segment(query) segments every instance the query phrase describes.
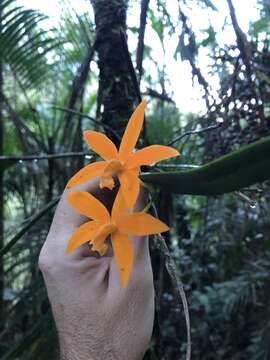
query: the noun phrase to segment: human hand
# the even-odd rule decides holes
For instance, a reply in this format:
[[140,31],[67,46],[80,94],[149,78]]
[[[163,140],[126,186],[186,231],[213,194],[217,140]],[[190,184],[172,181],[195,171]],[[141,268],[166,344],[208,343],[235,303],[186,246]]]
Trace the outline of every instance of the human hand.
[[[133,268],[127,288],[122,288],[114,258],[110,253],[102,257],[91,254],[87,245],[83,245],[70,254],[64,254],[67,243],[74,230],[85,221],[85,218],[74,211],[67,202],[67,189],[63,195],[58,206],[47,238],[40,253],[39,265],[44,277],[59,336],[61,360],[138,360],[142,358],[149,344],[152,332],[154,313],[154,298],[153,279],[147,237],[131,237],[134,253]],[[107,206],[111,207],[115,194],[108,190],[100,190],[96,181],[73,188],[72,191],[89,191]],[[137,210],[141,210],[145,203],[142,193],[137,202]]]

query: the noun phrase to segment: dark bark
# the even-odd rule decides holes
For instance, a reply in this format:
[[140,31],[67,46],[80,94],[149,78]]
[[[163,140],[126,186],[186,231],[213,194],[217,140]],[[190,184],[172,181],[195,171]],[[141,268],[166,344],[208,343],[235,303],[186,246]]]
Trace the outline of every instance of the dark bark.
[[138,42],[137,50],[136,65],[136,66],[139,73],[139,83],[141,79],[141,78],[143,74],[143,69],[142,64],[143,64],[144,44],[144,39],[145,31],[147,20],[147,13],[149,5],[149,0],[142,0],[141,3],[140,25],[139,31]]
[[[96,46],[98,54],[99,78],[99,98],[102,110],[100,115],[102,122],[117,131],[122,135],[128,119],[134,109],[135,101],[137,96],[134,87],[132,76],[126,56],[126,50],[123,44],[123,35],[126,31],[126,19],[127,1],[123,0],[114,0],[110,1],[104,0],[91,0],[94,9],[96,29]],[[108,134],[117,145],[119,141],[113,134]]]
[[248,40],[246,35],[242,30],[239,25],[236,15],[234,6],[233,5],[232,0],[227,0],[228,5],[232,22],[232,23],[236,37],[238,47],[240,51],[243,62],[245,64],[247,71],[248,75],[250,76],[252,71],[251,62],[252,52],[251,45]]
[[[0,248],[2,248],[4,244],[4,192],[3,188],[4,184],[4,170],[0,170]],[[3,257],[0,261],[0,330],[2,330],[3,319],[4,313],[3,314],[4,308],[4,262]],[[4,154],[4,129],[3,108],[3,103],[0,97],[0,156]],[[4,92],[3,91],[3,65],[2,60],[0,54],[0,93]],[[2,30],[2,9],[0,5],[0,35]]]

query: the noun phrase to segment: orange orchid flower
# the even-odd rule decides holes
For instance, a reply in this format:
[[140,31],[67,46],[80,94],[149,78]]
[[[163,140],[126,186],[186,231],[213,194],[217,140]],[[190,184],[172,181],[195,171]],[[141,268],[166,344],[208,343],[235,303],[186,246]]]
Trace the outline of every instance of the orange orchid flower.
[[134,153],[134,148],[137,142],[144,120],[144,113],[146,102],[142,101],[135,110],[130,119],[127,126],[120,145],[119,151],[109,138],[105,135],[95,131],[84,131],[84,137],[87,143],[92,150],[101,156],[105,160],[92,163],[84,167],[71,178],[67,184],[67,188],[84,183],[96,177],[100,176],[100,188],[106,187],[111,189],[115,186],[113,177],[117,176],[120,182],[120,190],[122,192],[129,210],[133,208],[139,193],[140,182],[139,175],[139,170],[142,165],[150,165],[163,160],[179,155],[178,151],[172,147],[157,145],[152,145],[144,148]]
[[149,214],[142,212],[131,213],[127,208],[122,194],[119,190],[114,202],[111,215],[103,204],[93,196],[87,192],[72,192],[68,193],[68,201],[73,208],[78,212],[92,220],[85,223],[77,228],[69,240],[65,253],[70,253],[81,245],[88,242],[92,245],[92,250],[97,251],[101,255],[105,254],[108,246],[106,242],[107,237],[111,234],[111,242],[113,251],[120,276],[120,279],[123,287],[127,287],[133,263],[133,254],[132,243],[128,237],[128,235],[142,236],[164,232],[169,230],[168,226],[159,220]]

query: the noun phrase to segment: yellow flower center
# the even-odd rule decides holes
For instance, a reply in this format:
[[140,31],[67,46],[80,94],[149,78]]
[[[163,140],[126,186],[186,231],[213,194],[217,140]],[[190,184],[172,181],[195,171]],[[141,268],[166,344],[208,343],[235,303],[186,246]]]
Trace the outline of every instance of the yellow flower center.
[[111,190],[114,188],[115,184],[113,177],[114,176],[120,173],[123,169],[123,163],[118,160],[114,159],[107,161],[107,165],[104,170],[103,174],[100,179],[100,187],[101,189],[106,187],[110,189]]

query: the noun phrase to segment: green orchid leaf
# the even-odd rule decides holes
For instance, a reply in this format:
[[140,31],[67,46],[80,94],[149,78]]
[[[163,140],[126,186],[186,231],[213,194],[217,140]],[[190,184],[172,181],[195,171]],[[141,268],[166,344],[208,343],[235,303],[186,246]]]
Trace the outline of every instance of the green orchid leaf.
[[270,179],[270,136],[246,146],[238,150],[221,157],[196,169],[185,171],[174,171],[159,173],[145,173],[141,175],[141,179],[145,182],[155,185],[168,192],[180,194],[205,195],[216,195],[235,191],[254,184],[260,182]]

